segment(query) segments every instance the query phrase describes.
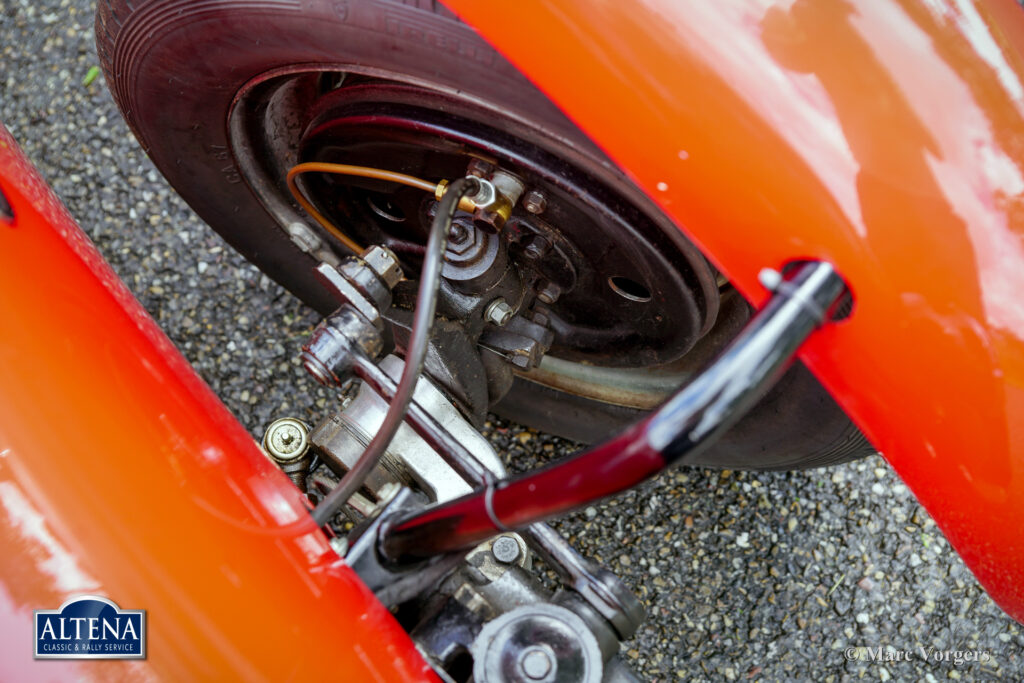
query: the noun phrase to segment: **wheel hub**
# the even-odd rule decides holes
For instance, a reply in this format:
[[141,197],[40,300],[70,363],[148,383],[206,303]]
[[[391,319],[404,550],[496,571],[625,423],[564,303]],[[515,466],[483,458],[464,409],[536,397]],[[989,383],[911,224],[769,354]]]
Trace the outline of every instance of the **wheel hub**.
[[[298,146],[299,160],[371,165],[434,181],[460,176],[481,165],[500,169],[521,178],[527,190],[496,238],[477,238],[481,243],[467,249],[455,239],[448,257],[450,274],[463,291],[507,260],[522,276],[522,304],[542,308],[555,339],[550,353],[564,359],[596,365],[627,367],[668,363],[687,352],[712,323],[718,296],[708,285],[709,277],[685,257],[657,223],[587,172],[552,153],[469,116],[473,109],[444,106],[438,95],[422,89],[370,80],[341,87],[320,97]],[[433,198],[418,190],[371,179],[312,175],[307,181],[308,194],[319,209],[364,244],[383,243],[399,255],[407,272],[416,273],[420,264]],[[468,214],[455,222],[466,231]],[[468,259],[480,267],[466,269]]]

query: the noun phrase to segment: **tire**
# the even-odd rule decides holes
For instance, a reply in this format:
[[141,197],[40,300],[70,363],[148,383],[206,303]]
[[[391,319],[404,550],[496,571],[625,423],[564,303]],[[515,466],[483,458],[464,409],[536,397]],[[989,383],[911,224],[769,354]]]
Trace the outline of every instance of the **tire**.
[[[298,249],[266,207],[266,190],[250,182],[230,137],[229,118],[236,95],[260,76],[306,65],[343,71],[355,67],[398,75],[467,98],[505,114],[520,136],[528,129],[535,138],[569,148],[637,205],[652,205],[551,102],[467,26],[434,1],[342,0],[99,0],[96,24],[97,47],[107,80],[127,122],[156,165],[192,208],[233,246],[260,269],[323,314],[333,310],[335,303],[313,278],[314,259]],[[720,444],[703,455],[700,465],[762,469],[794,468],[833,464],[876,452],[810,373],[797,367]],[[588,443],[642,415],[642,411],[581,397],[517,378],[512,391],[494,407],[497,412],[540,429]],[[676,229],[668,229],[666,239],[685,241]]]

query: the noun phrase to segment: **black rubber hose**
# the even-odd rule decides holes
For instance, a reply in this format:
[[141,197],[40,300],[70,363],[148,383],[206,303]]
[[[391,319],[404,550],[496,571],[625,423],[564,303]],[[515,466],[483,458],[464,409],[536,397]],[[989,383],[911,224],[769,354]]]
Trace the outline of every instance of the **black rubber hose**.
[[403,422],[425,359],[435,312],[447,237],[461,198],[479,191],[479,182],[472,177],[453,180],[441,200],[431,226],[419,284],[413,323],[402,376],[381,426],[357,462],[345,475],[339,483],[311,513],[318,526],[324,526],[358,489],[376,466]]

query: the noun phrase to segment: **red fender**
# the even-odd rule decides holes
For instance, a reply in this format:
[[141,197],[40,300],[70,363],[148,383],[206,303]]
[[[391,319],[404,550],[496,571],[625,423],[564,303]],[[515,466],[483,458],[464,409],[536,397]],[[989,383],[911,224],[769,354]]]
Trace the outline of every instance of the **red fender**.
[[756,280],[759,269],[806,256],[829,260],[849,279],[857,301],[851,319],[819,332],[800,354],[911,488],[990,594],[1015,619],[1024,620],[1024,391],[1024,15],[1012,0],[801,0],[765,4],[746,0],[607,2],[588,0],[444,0],[536,83],[664,209],[749,299],[759,303],[767,296]]
[[[13,221],[0,214],[0,621],[0,680],[67,679],[148,680],[154,673],[165,680],[319,680],[337,674],[359,681],[437,680],[401,627],[355,574],[342,563],[306,513],[300,492],[269,459],[193,370],[115,275],[0,126],[0,190],[13,209]],[[33,609],[58,609],[67,598],[85,593],[106,596],[124,609],[148,610],[148,658],[144,661],[33,661]]]

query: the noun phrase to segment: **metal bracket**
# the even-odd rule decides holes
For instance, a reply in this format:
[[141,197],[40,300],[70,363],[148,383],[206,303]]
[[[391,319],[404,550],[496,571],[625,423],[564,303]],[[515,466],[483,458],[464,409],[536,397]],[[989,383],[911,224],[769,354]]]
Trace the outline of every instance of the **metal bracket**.
[[420,563],[398,566],[382,562],[377,548],[382,528],[397,515],[425,507],[426,499],[408,488],[402,488],[377,516],[369,520],[350,534],[348,550],[344,557],[345,561],[367,585],[384,605],[391,607],[407,601],[437,586],[441,580],[461,563],[467,552],[458,552],[437,556]]
[[529,545],[556,573],[565,584],[571,587],[593,608],[612,625],[621,640],[627,640],[633,636],[646,616],[640,601],[615,574],[599,566],[576,551],[563,536],[545,523],[537,523],[526,528],[522,533]]

